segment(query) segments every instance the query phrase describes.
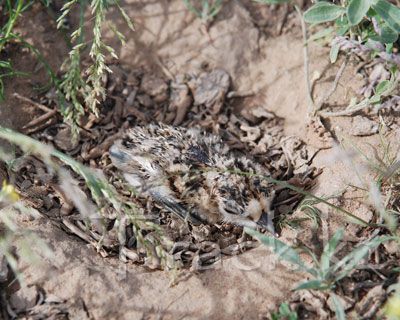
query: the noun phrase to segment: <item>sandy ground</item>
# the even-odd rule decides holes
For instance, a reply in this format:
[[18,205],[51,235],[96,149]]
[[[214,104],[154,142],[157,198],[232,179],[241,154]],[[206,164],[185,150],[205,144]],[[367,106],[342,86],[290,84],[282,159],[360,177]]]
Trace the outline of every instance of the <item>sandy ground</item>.
[[[235,258],[225,259],[217,268],[196,274],[187,274],[187,279],[171,286],[171,278],[167,273],[160,271],[148,272],[141,267],[131,264],[124,265],[115,258],[102,258],[94,249],[75,237],[67,234],[43,218],[33,221],[21,220],[26,227],[39,233],[55,252],[56,261],[48,261],[39,267],[20,262],[26,276],[27,286],[38,285],[46,291],[69,303],[70,319],[258,319],[290,296],[290,291],[301,277],[276,261],[275,257],[263,248],[254,249]],[[285,119],[285,134],[298,136],[317,148],[325,145],[318,135],[307,127],[308,120],[306,115],[308,106],[303,69],[302,41],[300,29],[295,15],[289,14],[287,28],[279,35],[274,35],[268,27],[261,27],[254,22],[257,6],[249,10],[248,2],[228,1],[209,29],[209,37],[201,31],[201,22],[186,11],[180,0],[146,1],[127,0],[123,3],[125,9],[136,24],[136,32],[129,32],[116,12],[111,12],[119,29],[126,30],[127,45],[123,47],[109,34],[109,43],[117,48],[123,64],[129,66],[145,65],[159,75],[167,70],[173,75],[198,70],[203,64],[226,69],[232,77],[234,89],[240,92],[254,91],[255,95],[238,101],[238,108],[264,107]],[[44,69],[39,69],[36,60],[23,49],[13,52],[12,58],[18,62],[18,69],[34,73],[33,80],[22,78],[6,82],[7,98],[0,108],[0,124],[18,129],[32,117],[32,108],[13,98],[12,93],[17,92],[28,97],[32,92],[32,81],[39,81],[45,76]],[[67,51],[62,39],[54,30],[55,26],[42,10],[36,9],[27,14],[19,27],[23,33],[45,53],[53,67],[59,66]],[[332,149],[320,151],[314,161],[315,165],[324,169],[313,192],[317,194],[331,194],[344,187],[351,177],[341,163],[329,161]],[[314,95],[318,101],[328,89],[340,65],[330,65],[327,49],[312,43],[310,49],[311,74],[318,70],[321,76],[315,81]],[[355,91],[360,82],[354,75],[355,66],[350,65],[346,70],[337,91],[328,101],[330,105],[344,105]],[[328,123],[334,132],[346,132],[351,125],[350,119],[341,119]],[[326,210],[330,218],[328,224],[328,234],[335,230],[338,224],[345,224],[343,218]],[[283,238],[294,238],[299,235],[291,231],[283,232]],[[377,143],[377,136],[355,141]],[[263,14],[273,16],[279,11],[267,11]],[[31,26],[41,27],[34,31]]]

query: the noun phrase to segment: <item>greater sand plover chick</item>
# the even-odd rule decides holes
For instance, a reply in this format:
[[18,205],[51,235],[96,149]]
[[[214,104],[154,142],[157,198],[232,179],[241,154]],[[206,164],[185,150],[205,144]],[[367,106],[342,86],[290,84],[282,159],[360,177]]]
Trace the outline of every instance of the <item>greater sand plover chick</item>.
[[149,196],[157,203],[168,211],[194,224],[206,223],[211,224],[226,222],[241,226],[255,227],[259,226],[272,230],[272,226],[270,210],[270,200],[273,194],[273,188],[266,180],[252,174],[260,174],[269,175],[262,167],[249,158],[234,155],[219,137],[205,133],[198,129],[167,126],[167,125],[152,125],[134,127],[128,130],[120,140],[116,141],[109,151],[110,157],[115,167],[119,169],[128,183],[137,189],[142,196]]

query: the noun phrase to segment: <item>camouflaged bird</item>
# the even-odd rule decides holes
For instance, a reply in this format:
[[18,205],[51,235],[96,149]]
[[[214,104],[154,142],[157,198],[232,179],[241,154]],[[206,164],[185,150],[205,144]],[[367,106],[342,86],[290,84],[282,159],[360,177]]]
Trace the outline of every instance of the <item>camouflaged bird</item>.
[[[263,179],[251,177],[251,173],[266,174],[262,167],[249,158],[234,156],[217,136],[207,134],[198,129],[173,127],[165,125],[148,125],[143,127],[135,127],[128,130],[120,140],[116,141],[109,151],[110,157],[115,167],[121,170],[127,182],[137,189],[144,196],[150,196],[153,200],[173,214],[194,224],[226,222],[241,226],[255,227],[260,226],[271,230],[270,200],[273,194],[271,186]],[[249,174],[243,175],[236,172],[244,172]]]

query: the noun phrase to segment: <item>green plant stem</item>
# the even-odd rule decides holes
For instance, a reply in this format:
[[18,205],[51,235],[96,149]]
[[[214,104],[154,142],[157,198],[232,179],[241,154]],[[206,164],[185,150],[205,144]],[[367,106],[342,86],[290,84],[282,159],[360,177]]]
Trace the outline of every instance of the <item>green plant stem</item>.
[[319,103],[315,106],[314,113],[315,114],[317,114],[322,107],[326,102],[333,94],[336,90],[339,83],[340,79],[342,76],[349,59],[349,55],[347,55],[341,66],[338,71],[336,75],[333,83],[331,88],[324,96]]
[[302,11],[298,5],[294,3],[293,5],[299,16],[301,24],[303,40],[304,44],[303,45],[304,70],[304,73],[307,90],[308,104],[309,102],[308,111],[308,115],[312,115],[315,111],[315,106],[314,101],[312,95],[311,85],[309,73],[309,55],[308,48],[307,31],[305,22],[303,18],[303,14]]
[[[163,267],[170,269],[176,268],[172,259],[164,248],[164,244],[172,247],[169,240],[163,233],[162,229],[157,225],[148,220],[138,212],[136,207],[133,202],[122,201],[114,187],[103,177],[98,177],[94,171],[90,168],[85,166],[74,159],[53,148],[30,137],[12,130],[0,126],[0,138],[5,140],[20,147],[24,154],[34,154],[40,157],[50,170],[58,174],[60,181],[66,181],[67,183],[70,178],[66,172],[54,158],[56,158],[69,167],[73,171],[84,179],[87,186],[91,193],[92,198],[96,204],[99,213],[98,218],[102,219],[102,211],[106,206],[111,205],[116,211],[118,220],[123,219],[123,215],[127,216],[133,225],[135,235],[138,243],[146,249],[148,255],[156,257],[160,260]],[[143,230],[151,230],[155,232],[155,236],[150,240],[142,234]],[[8,160],[8,154],[0,149],[0,159],[4,159]],[[91,219],[92,216],[87,215],[83,209],[81,212],[83,218]],[[100,249],[102,237],[96,246]],[[69,198],[74,201],[72,193]]]
[[12,15],[10,11],[10,19],[7,24],[7,28],[3,37],[5,40],[4,42],[0,42],[0,52],[2,51],[7,40],[10,36],[11,32],[12,31],[16,21],[23,7],[23,0],[18,0],[17,5],[15,11],[16,12]]
[[364,109],[372,105],[371,104],[369,100],[370,99],[365,99],[356,105],[350,108],[347,108],[343,110],[335,112],[325,112],[327,111],[318,112],[318,115],[324,118],[329,117],[349,116],[356,112]]
[[51,67],[39,50],[36,47],[29,43],[19,36],[15,34],[11,34],[12,36],[13,37],[20,41],[24,46],[28,48],[35,54],[38,59],[43,65],[47,71],[48,75],[50,76],[51,80],[54,85],[58,86],[58,84],[59,80],[56,74]]

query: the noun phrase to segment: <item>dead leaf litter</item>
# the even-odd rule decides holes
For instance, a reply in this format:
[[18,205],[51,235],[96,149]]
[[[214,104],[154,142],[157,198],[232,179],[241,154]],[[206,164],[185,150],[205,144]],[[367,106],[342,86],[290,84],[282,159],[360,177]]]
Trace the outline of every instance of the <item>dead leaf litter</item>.
[[[296,177],[299,183],[305,187],[310,186],[313,171],[309,164],[318,150],[307,146],[297,137],[283,137],[282,120],[260,107],[236,113],[232,105],[234,99],[227,98],[231,88],[231,80],[229,74],[220,68],[195,74],[177,75],[172,81],[149,74],[143,69],[128,71],[121,65],[112,65],[113,72],[105,80],[108,96],[100,109],[102,114],[97,118],[90,115],[81,121],[82,130],[77,141],[72,138],[69,126],[58,121],[36,131],[32,136],[62,151],[95,170],[102,172],[124,199],[133,201],[142,213],[161,226],[163,231],[173,244],[169,251],[179,266],[189,266],[195,271],[219,261],[223,255],[235,255],[254,247],[256,242],[242,233],[242,228],[226,224],[191,226],[172,217],[167,211],[151,201],[151,199],[133,198],[121,176],[110,163],[108,149],[112,144],[126,129],[136,125],[145,125],[152,122],[158,122],[185,127],[199,127],[221,137],[235,152],[249,155],[262,165],[274,178],[287,181]],[[99,248],[95,243],[101,240],[101,251],[104,256],[116,254],[120,246],[116,224],[117,215],[112,214],[113,209],[109,208],[110,215],[105,217],[108,228],[106,234],[92,226],[88,227],[81,214],[60,190],[58,178],[51,173],[41,161],[32,156],[26,156],[20,159],[18,167],[14,167],[12,181],[31,205],[73,234]],[[126,257],[142,264],[146,261],[145,255],[136,247],[135,236],[131,225],[127,221],[126,230],[129,236],[123,244],[127,251],[133,252]],[[285,200],[285,206],[274,208],[277,217],[281,211],[288,212],[288,204],[292,210],[301,198],[290,190],[280,190],[277,195],[279,201]],[[90,193],[82,179],[73,175],[85,200],[91,202]],[[51,110],[56,110],[55,102],[49,94],[40,99],[39,105],[44,105]]]

